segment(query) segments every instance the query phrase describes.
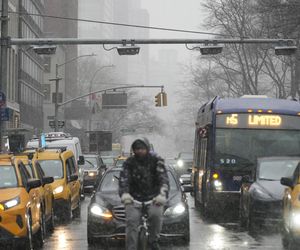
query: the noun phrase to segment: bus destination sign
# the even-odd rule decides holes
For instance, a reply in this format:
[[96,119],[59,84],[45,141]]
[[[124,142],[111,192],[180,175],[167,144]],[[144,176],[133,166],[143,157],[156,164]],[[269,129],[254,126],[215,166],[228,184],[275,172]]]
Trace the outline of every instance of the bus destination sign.
[[238,128],[255,128],[276,129],[300,129],[300,116],[295,116],[268,114],[246,114],[242,113],[240,114],[221,114],[217,115],[217,127]]

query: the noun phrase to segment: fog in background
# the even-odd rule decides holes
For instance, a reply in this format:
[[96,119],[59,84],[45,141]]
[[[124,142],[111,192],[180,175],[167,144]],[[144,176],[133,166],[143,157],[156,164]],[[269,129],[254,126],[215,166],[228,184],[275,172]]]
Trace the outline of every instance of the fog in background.
[[[182,107],[182,97],[185,91],[184,84],[189,77],[189,66],[193,64],[199,53],[185,49],[185,45],[142,45],[140,54],[136,56],[120,57],[115,50],[109,52],[104,50],[101,46],[86,46],[79,46],[79,54],[85,54],[96,53],[99,66],[111,64],[115,65],[110,77],[111,85],[134,84],[164,85],[168,96],[168,106],[161,108],[152,108],[158,117],[164,121],[163,133],[148,133],[136,131],[135,135],[124,135],[121,140],[127,149],[135,136],[147,136],[153,143],[156,151],[163,156],[170,157],[177,155],[179,151],[192,151],[194,131],[194,121],[190,121],[191,127],[182,126],[182,111],[191,107]],[[202,10],[201,0],[191,0],[187,1],[177,0],[124,0],[120,1],[106,0],[79,0],[79,18],[152,26],[176,29],[205,31],[205,27],[201,27],[201,23],[205,16]],[[209,36],[205,35],[131,28],[98,24],[79,23],[79,37],[100,38],[107,39],[111,38],[118,39],[151,38],[204,38]],[[154,97],[160,89],[142,89],[137,92],[144,99],[149,99],[154,101]],[[95,89],[101,89],[101,84],[94,86]],[[94,82],[103,82],[100,74],[99,80]]]

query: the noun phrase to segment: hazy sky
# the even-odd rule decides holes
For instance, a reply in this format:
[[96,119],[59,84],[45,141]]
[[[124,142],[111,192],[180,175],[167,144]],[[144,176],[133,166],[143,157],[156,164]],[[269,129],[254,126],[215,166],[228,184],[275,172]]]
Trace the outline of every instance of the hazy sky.
[[[203,9],[201,6],[202,0],[142,0],[142,7],[148,10],[150,17],[150,26],[160,26],[169,28],[202,31],[206,31],[201,27],[204,16]],[[203,35],[182,33],[151,30],[150,33],[150,38],[199,38],[208,37]],[[172,45],[171,47],[177,48],[181,56],[189,57],[191,51],[187,51],[184,45]],[[151,51],[156,53],[158,49],[164,47],[160,45],[151,45]]]

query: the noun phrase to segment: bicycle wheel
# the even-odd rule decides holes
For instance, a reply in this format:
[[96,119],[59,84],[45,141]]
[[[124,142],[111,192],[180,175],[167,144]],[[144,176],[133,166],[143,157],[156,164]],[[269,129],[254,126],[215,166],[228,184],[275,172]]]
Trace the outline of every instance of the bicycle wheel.
[[141,250],[145,250],[147,249],[148,239],[146,229],[143,227],[142,227],[139,232],[138,245],[138,249]]

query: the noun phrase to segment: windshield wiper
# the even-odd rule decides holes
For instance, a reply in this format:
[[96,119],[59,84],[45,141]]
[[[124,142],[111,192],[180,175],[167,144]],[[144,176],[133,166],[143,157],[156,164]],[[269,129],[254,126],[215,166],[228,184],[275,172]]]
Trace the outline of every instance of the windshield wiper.
[[259,180],[273,181],[278,181],[278,180],[266,178],[259,178]]
[[90,164],[93,168],[96,168],[93,163],[87,160],[85,160],[86,162]]

